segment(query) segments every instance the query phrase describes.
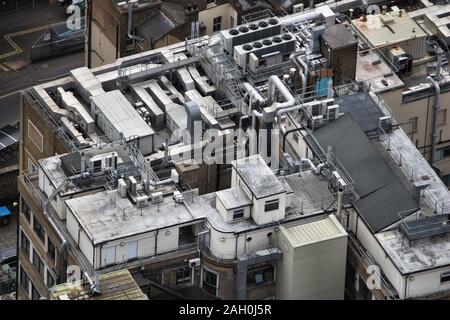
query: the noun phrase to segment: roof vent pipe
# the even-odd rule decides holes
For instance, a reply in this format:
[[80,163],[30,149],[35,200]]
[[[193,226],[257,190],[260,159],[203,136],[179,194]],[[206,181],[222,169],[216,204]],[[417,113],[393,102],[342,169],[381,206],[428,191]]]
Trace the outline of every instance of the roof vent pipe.
[[341,186],[338,190],[337,208],[337,210],[336,214],[339,219],[340,217],[342,212],[343,204],[343,198],[344,190]]

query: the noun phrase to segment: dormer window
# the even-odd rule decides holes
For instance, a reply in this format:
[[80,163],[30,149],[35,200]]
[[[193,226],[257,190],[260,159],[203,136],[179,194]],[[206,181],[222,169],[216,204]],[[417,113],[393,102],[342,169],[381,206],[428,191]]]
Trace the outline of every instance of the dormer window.
[[279,209],[279,199],[274,200],[268,201],[265,204],[265,212],[269,212],[274,211]]

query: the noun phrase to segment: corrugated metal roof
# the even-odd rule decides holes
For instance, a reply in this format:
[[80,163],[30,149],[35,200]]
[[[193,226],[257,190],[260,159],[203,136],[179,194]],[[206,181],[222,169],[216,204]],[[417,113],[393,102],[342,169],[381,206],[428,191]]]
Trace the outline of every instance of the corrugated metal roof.
[[112,91],[92,97],[92,101],[101,112],[108,120],[117,131],[123,133],[126,138],[129,138],[135,136],[144,137],[149,136],[154,134],[154,130],[142,119],[127,99],[119,90]]
[[347,235],[346,231],[342,227],[339,223],[334,215],[330,215],[328,218],[288,228],[280,227],[283,233],[289,241],[293,247],[297,247],[308,244],[323,241],[329,239]]
[[[398,13],[393,12],[383,15],[367,15],[367,21],[363,21],[359,19],[352,20],[352,24],[360,31],[373,46],[378,47],[394,44],[420,37],[426,37],[427,35],[415,21],[404,12],[400,18]],[[382,20],[389,16],[393,18],[393,21],[385,24]]]

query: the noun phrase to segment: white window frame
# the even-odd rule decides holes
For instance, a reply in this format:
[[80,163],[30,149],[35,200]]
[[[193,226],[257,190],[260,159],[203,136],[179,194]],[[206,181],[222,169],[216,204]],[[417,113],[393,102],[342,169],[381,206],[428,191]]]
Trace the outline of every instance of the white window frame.
[[[43,147],[44,141],[42,133],[41,133],[30,119],[28,119],[28,137],[38,149],[42,154],[43,152]],[[32,126],[36,132],[40,137],[41,142],[41,146],[39,146],[35,140],[30,136],[30,126]]]

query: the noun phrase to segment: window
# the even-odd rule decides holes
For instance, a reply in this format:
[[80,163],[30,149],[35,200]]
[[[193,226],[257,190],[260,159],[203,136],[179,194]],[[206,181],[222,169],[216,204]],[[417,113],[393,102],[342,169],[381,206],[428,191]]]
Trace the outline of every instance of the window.
[[27,254],[27,259],[30,259],[30,242],[29,240],[23,231],[21,229],[21,246]]
[[20,274],[19,278],[20,284],[25,291],[28,296],[29,285],[30,281],[28,276],[25,271],[24,271],[22,266],[20,266]]
[[213,19],[213,32],[216,32],[221,30],[222,17],[220,16]]
[[438,112],[437,119],[437,124],[440,125],[445,125],[446,123],[447,113],[447,109],[442,109]]
[[33,218],[33,229],[36,234],[40,240],[44,243],[45,241],[45,232],[42,226],[38,220],[37,220],[35,216]]
[[436,161],[439,161],[444,159],[445,158],[450,157],[450,146],[448,147],[447,147],[439,149],[436,150]]
[[32,287],[32,300],[38,300],[42,297],[41,296],[33,284],[31,285]]
[[272,283],[274,280],[274,268],[271,264],[266,266],[260,267],[259,268],[251,269],[247,272],[247,286],[253,286],[260,285],[266,283]]
[[39,150],[39,151],[43,152],[43,136],[36,127],[31,120],[28,120],[28,137],[35,145]]
[[38,172],[38,168],[31,159],[28,159],[28,165],[27,170],[28,168],[29,173],[34,173]]
[[410,119],[411,125],[411,129],[410,133],[413,134],[411,133],[415,133],[417,132],[418,124],[418,117],[415,117]]
[[47,271],[47,286],[49,289],[53,287],[55,284],[55,280],[49,271],[48,269]]
[[21,197],[21,210],[28,223],[32,222],[31,221],[31,210],[26,202]]
[[442,278],[440,280],[441,284],[446,283],[450,283],[450,272],[446,272],[442,273],[440,277]]
[[242,209],[240,210],[234,211],[233,216],[233,220],[239,219],[244,217],[244,209]]
[[271,211],[278,210],[279,208],[279,201],[278,199],[276,200],[267,201],[265,205],[265,212],[269,212]]
[[38,255],[35,249],[33,251],[33,264],[39,272],[41,274],[42,278],[43,279],[44,279],[45,273],[45,268],[41,258]]
[[47,244],[48,242],[47,251],[48,255],[52,260],[52,262],[55,262],[56,254],[56,249],[54,244],[50,238],[48,236],[47,239]]
[[202,286],[205,291],[215,296],[217,296],[218,284],[219,280],[217,274],[207,270],[208,269],[203,268],[203,281]]
[[177,270],[176,275],[176,284],[179,285],[192,282],[191,281],[191,268],[189,267],[185,267],[181,269],[179,269]]

